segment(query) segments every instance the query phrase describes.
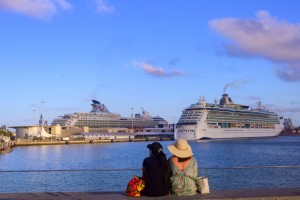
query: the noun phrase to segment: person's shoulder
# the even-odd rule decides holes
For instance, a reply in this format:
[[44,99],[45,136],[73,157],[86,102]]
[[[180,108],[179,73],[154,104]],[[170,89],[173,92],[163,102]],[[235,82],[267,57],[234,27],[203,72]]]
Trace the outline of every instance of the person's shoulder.
[[151,157],[148,157],[144,158],[143,162],[146,163],[144,162],[149,162],[151,159]]
[[194,155],[193,157],[192,155],[191,160],[192,160],[196,162],[197,162],[197,160]]
[[151,159],[150,155],[149,157],[144,158],[144,160],[150,160]]
[[177,161],[177,157],[176,156],[172,156],[168,159],[169,163],[169,164],[174,163],[178,162]]
[[170,157],[169,158],[168,160],[170,161],[176,158],[174,155]]

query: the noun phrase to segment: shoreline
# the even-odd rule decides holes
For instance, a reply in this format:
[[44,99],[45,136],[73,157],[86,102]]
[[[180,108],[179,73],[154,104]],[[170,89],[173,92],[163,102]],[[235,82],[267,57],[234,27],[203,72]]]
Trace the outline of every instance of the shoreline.
[[106,143],[125,142],[135,142],[154,141],[163,141],[174,140],[170,138],[135,138],[133,139],[104,139],[98,140],[100,139],[94,140],[77,140],[59,141],[45,141],[33,140],[35,141],[29,140],[15,141],[14,145],[15,147],[20,146],[26,146],[45,145],[60,145],[79,144],[85,144],[102,143]]

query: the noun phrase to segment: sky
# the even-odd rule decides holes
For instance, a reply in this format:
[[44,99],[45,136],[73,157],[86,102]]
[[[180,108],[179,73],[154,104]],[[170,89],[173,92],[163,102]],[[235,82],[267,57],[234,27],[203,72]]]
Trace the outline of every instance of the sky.
[[227,93],[235,103],[256,107],[256,102],[261,101],[266,108],[277,113],[284,118],[291,118],[294,126],[300,126],[300,1],[296,0],[277,1],[265,0],[253,0],[249,1],[237,0],[132,0],[128,1],[122,0],[0,0],[0,34],[1,104],[0,125],[17,126],[36,124],[41,112],[49,124],[54,119],[67,113],[91,111],[91,100],[95,99],[106,105],[110,112],[117,113],[129,118],[132,112],[140,114],[143,108],[153,116],[163,117],[170,123],[177,122],[183,109],[198,101],[203,95],[207,102],[213,103],[215,99],[220,99],[223,93]]

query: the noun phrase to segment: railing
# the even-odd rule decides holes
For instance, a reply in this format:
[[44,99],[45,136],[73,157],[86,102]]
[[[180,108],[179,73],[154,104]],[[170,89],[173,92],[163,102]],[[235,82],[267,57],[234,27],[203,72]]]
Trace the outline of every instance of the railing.
[[[86,170],[26,170],[4,171],[0,171],[0,193],[31,192],[89,192],[112,191],[125,191],[128,182],[134,175],[141,176],[141,169],[88,169]],[[300,166],[257,166],[253,167],[211,168],[199,168],[199,175],[208,177],[209,181],[210,189],[214,190],[227,189],[238,189],[261,188],[283,188],[300,187]]]

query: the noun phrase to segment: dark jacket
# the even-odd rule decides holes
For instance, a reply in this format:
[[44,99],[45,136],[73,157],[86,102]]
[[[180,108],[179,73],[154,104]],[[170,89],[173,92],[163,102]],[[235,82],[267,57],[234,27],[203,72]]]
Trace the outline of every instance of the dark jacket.
[[159,162],[157,158],[153,156],[151,156],[144,159],[143,164],[144,171],[143,175],[143,179],[145,182],[145,186],[144,190],[141,191],[141,194],[147,196],[161,196],[168,195],[169,193],[169,166],[165,171],[159,164]]

